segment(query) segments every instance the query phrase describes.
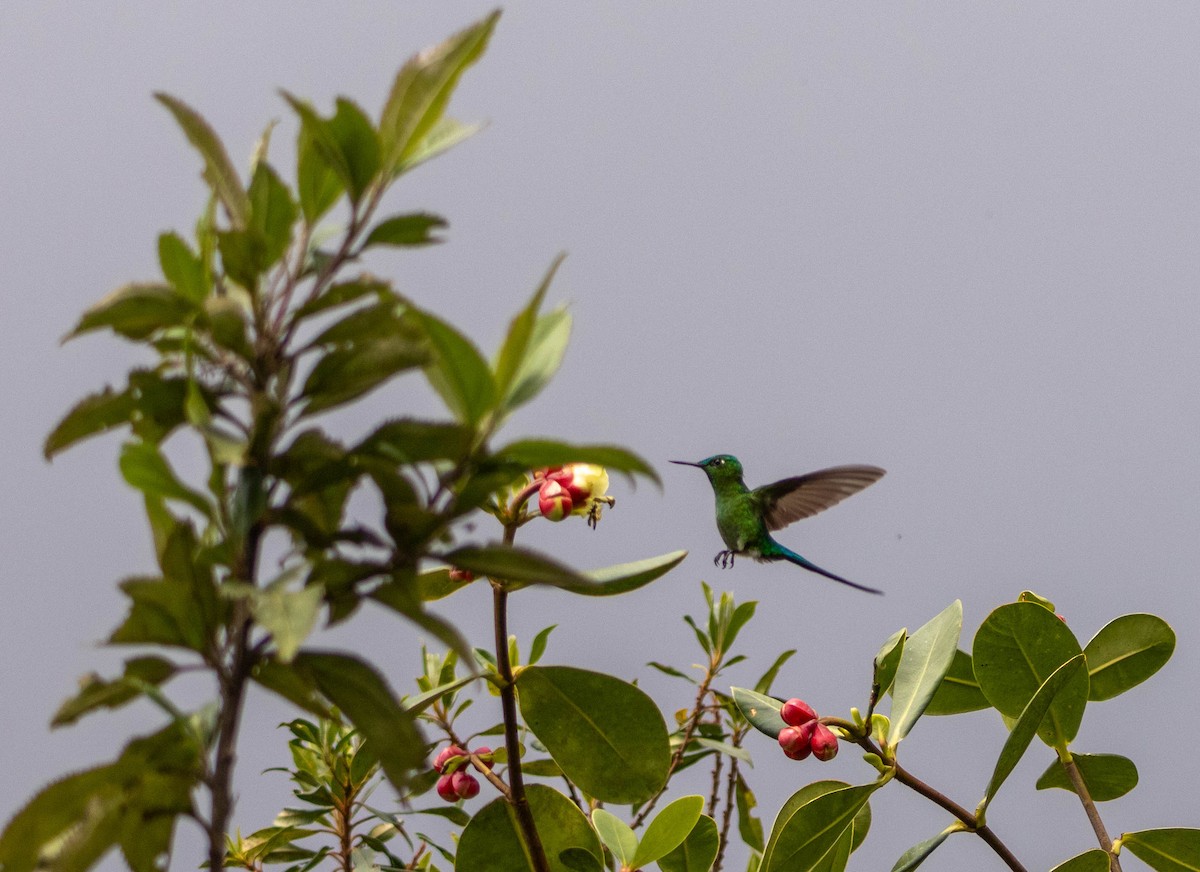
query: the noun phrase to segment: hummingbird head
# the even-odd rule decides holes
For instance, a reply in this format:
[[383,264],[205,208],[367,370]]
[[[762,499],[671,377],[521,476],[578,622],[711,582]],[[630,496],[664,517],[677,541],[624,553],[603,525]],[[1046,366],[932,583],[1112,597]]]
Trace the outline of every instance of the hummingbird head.
[[702,469],[712,483],[728,481],[741,481],[743,473],[743,468],[740,462],[735,456],[725,454],[711,456],[697,463],[685,461],[669,461],[676,464],[692,466]]

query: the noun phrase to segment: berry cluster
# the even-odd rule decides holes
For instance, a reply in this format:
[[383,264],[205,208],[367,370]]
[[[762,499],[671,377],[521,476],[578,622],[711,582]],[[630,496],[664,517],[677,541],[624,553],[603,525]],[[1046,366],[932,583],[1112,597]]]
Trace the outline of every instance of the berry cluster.
[[819,722],[816,712],[806,703],[799,699],[793,698],[784,703],[780,712],[780,716],[788,726],[778,733],[778,742],[787,757],[800,761],[811,755],[822,761],[832,760],[838,752],[838,740],[836,735],[827,727]]
[[482,745],[473,752],[456,745],[449,745],[440,751],[434,760],[433,768],[442,775],[436,786],[437,793],[444,800],[451,803],[472,798],[479,793],[480,787],[478,780],[465,769],[468,759],[472,753],[490,768],[493,758],[491,749]]

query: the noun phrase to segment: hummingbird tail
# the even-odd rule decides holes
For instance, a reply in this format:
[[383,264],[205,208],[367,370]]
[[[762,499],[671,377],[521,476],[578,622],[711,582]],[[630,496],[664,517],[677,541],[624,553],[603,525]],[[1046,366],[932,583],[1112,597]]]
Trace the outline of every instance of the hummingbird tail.
[[828,571],[814,564],[798,554],[777,543],[773,543],[777,547],[778,551],[774,553],[764,553],[763,556],[769,559],[783,559],[815,573],[862,591],[875,594],[883,594],[881,590],[853,582]]

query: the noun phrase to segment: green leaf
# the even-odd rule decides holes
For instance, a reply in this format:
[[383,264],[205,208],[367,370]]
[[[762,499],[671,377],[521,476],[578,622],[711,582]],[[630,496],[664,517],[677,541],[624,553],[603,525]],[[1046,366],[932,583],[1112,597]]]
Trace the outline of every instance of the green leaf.
[[745,718],[758,730],[776,740],[786,725],[779,714],[783,704],[774,698],[740,687],[732,687],[731,692],[734,702]]
[[438,156],[481,131],[487,126],[487,122],[463,123],[449,117],[443,117],[434,126],[410,151],[400,167],[398,172],[406,172],[426,161]]
[[222,231],[217,232],[218,249],[225,275],[252,294],[256,292],[261,274],[269,266],[266,238],[255,228],[251,227],[246,229]]
[[592,811],[591,818],[597,833],[603,845],[611,851],[622,868],[631,867],[633,858],[638,849],[638,840],[632,829],[624,822],[603,808],[597,808]]
[[160,265],[164,276],[180,295],[193,303],[199,304],[208,296],[210,288],[203,262],[180,236],[172,232],[160,234],[158,242],[158,250]]
[[519,705],[526,723],[570,780],[588,795],[607,802],[629,804],[644,801],[657,792],[666,780],[670,758],[667,728],[655,703],[639,688],[608,675],[569,667],[530,666],[522,670],[517,678]]
[[44,457],[49,461],[57,454],[75,443],[91,436],[103,433],[112,428],[128,423],[136,408],[136,402],[127,391],[116,392],[107,386],[102,392],[91,394],[80,401],[67,413],[46,438],[43,448]]
[[975,677],[971,656],[959,648],[955,653],[950,669],[942,681],[926,709],[925,716],[956,714],[979,710],[990,707],[982,692]]
[[956,600],[925,625],[910,635],[904,644],[893,687],[893,701],[890,717],[892,727],[888,741],[897,745],[908,733],[925,710],[954,660],[962,624],[962,601]]
[[767,670],[756,683],[754,689],[759,694],[769,694],[770,688],[783,665],[796,653],[796,649],[788,649],[781,653]]
[[1143,682],[1155,673],[1170,659],[1175,647],[1175,634],[1168,624],[1157,616],[1146,614],[1129,614],[1117,618],[1101,629],[1085,648],[1090,681],[1088,700],[1097,701],[1110,699]]
[[378,175],[380,167],[380,146],[379,137],[372,123],[363,110],[350,100],[340,96],[336,101],[336,111],[328,123],[330,132],[336,141],[346,173],[344,180],[353,202],[358,201]]
[[122,448],[119,464],[123,476],[131,486],[149,495],[186,502],[208,517],[213,517],[213,508],[204,495],[187,487],[177,478],[156,446],[146,442],[128,442]]
[[[790,799],[775,822],[762,864],[762,872],[807,872],[817,864],[851,826],[856,815],[865,807],[872,792],[877,788],[878,784],[838,787],[794,805]],[[810,785],[792,797],[800,796],[815,786]]]
[[247,225],[250,211],[249,198],[219,138],[201,115],[181,101],[165,93],[159,92],[154,95],[173,115],[191,144],[201,154],[205,165],[203,177],[225,209],[234,228],[239,230]]
[[477,23],[409,59],[398,73],[382,111],[380,129],[383,173],[387,174],[402,171],[405,163],[420,153],[423,140],[434,131],[463,72],[482,55],[500,14],[497,10]]
[[410,331],[383,338],[372,339],[349,347],[329,351],[316,363],[305,382],[302,394],[309,399],[303,414],[309,415],[345,404],[373,390],[403,371],[424,365],[428,359],[428,350],[420,337]]
[[495,365],[495,376],[498,393],[508,407],[508,397],[518,370],[524,362],[538,318],[538,314],[553,278],[566,255],[560,254],[555,259],[528,303],[512,320],[505,338],[497,357]]
[[[455,866],[464,870],[486,870],[490,872],[533,872],[534,868],[526,850],[513,809],[503,798],[497,798],[478,811],[464,829],[458,843]],[[527,798],[552,872],[568,872],[572,868],[563,862],[560,855],[572,848],[582,849],[596,857],[603,856],[602,847],[591,826],[577,806],[564,795],[544,784],[526,785]]]
[[[975,674],[983,693],[994,707],[1007,717],[1017,719],[1046,679],[1063,664],[1082,653],[1078,641],[1063,622],[1041,605],[1026,602],[1009,604],[995,609],[982,624],[975,636],[972,655]],[[1088,675],[1080,669],[1057,694],[1038,730],[1039,737],[1051,747],[1061,747],[1074,738],[1081,721],[1088,694]]]
[[582,848],[573,847],[560,852],[558,859],[565,867],[575,872],[605,872],[604,866],[598,858],[590,852]]
[[529,654],[528,665],[534,665],[540,660],[545,651],[549,635],[554,630],[557,625],[550,625],[537,633],[532,641]]
[[182,325],[199,311],[195,305],[169,285],[148,283],[135,283],[123,286],[107,295],[85,311],[75,328],[65,338],[70,339],[95,330],[107,328],[121,336],[134,341],[144,340],[158,331]]
[[655,557],[580,573],[587,583],[583,585],[572,582],[554,585],[570,592],[590,596],[609,596],[628,592],[640,588],[662,576],[680,563],[687,555],[687,551],[676,551]]
[[373,126],[362,110],[349,100],[339,97],[334,115],[328,119],[322,118],[311,104],[285,91],[280,92],[301,119],[301,198],[306,217],[311,222],[331,204],[330,199],[336,200],[332,184],[319,170],[318,163],[323,163],[336,177],[353,202],[358,202],[379,171],[379,139]]
[[659,868],[664,872],[709,872],[718,855],[720,839],[717,824],[711,817],[703,815],[698,820],[684,842],[667,854],[658,859]]
[[566,310],[560,308],[540,316],[535,323],[524,356],[512,377],[510,385],[502,398],[504,409],[511,411],[528,402],[538,395],[559,369],[569,341],[572,323],[571,317]]
[[508,546],[490,546],[478,547],[469,546],[456,549],[441,557],[446,563],[479,575],[485,575],[515,583],[538,583],[561,587],[570,585],[581,586],[588,584],[588,580],[574,570],[546,556],[527,549]]
[[720,741],[702,736],[695,736],[692,741],[697,745],[737,759],[752,765],[750,753],[745,749],[731,744],[727,742]]
[[1122,834],[1121,845],[1158,872],[1195,872],[1200,869],[1200,829],[1188,828],[1161,828]]
[[253,591],[251,598],[251,611],[256,620],[273,636],[278,661],[285,664],[291,662],[315,626],[322,605],[323,587],[316,585],[290,591],[281,585],[271,585],[264,589]]
[[403,708],[385,681],[373,667],[357,657],[333,652],[301,651],[294,660],[295,670],[308,675],[325,696],[346,715],[366,742],[365,750],[369,750],[379,762],[389,781],[398,789],[403,789],[414,770],[424,766],[425,742],[416,726],[414,716]]
[[376,245],[401,246],[420,246],[439,243],[443,240],[432,233],[447,226],[447,222],[439,216],[427,213],[408,213],[387,218],[371,229],[362,245],[363,249]]
[[[301,113],[302,121],[297,140],[297,189],[302,211],[309,225],[315,224],[336,202],[344,190],[344,183],[322,153],[323,145],[317,145],[322,134],[312,128]],[[313,110],[313,114],[319,124],[323,123]]]
[[1105,851],[1098,849],[1093,849],[1076,856],[1054,867],[1050,872],[1109,872],[1110,866],[1109,856]]
[[470,452],[474,438],[474,431],[470,428],[455,423],[421,421],[410,419],[396,419],[385,422],[351,450],[353,455],[377,457],[396,465],[405,465],[438,460],[459,460]]
[[878,693],[880,697],[891,689],[907,637],[907,628],[902,628],[890,636],[883,644],[873,659],[873,681],[878,687]]
[[254,171],[248,193],[251,207],[249,229],[261,236],[265,244],[263,267],[268,267],[278,261],[286,251],[291,240],[292,228],[297,216],[297,207],[288,188],[264,160],[258,163]]
[[419,317],[429,338],[433,356],[425,370],[428,379],[451,411],[464,423],[474,425],[493,408],[496,402],[496,386],[489,366],[473,343],[448,323],[428,313],[420,313]]
[[576,463],[590,463],[631,475],[635,473],[646,476],[657,484],[661,484],[658,475],[647,462],[635,454],[617,446],[605,445],[576,445],[545,439],[528,439],[514,442],[498,450],[496,456],[531,470]]
[[934,836],[919,843],[906,850],[896,862],[892,868],[891,872],[910,872],[918,867],[956,830],[952,827],[944,830]]
[[1042,683],[1013,726],[998,759],[991,779],[985,791],[984,797],[976,813],[981,815],[1025,752],[1058,694],[1085,664],[1080,654],[1063,664]]
[[71,724],[84,715],[101,708],[117,708],[141,696],[148,686],[157,687],[169,680],[176,672],[176,666],[170,661],[154,655],[127,659],[123,676],[108,682],[93,673],[80,681],[80,692],[62,704],[51,721],[51,726],[56,727]]
[[171,579],[128,579],[120,583],[120,588],[132,601],[130,611],[124,622],[110,635],[109,642],[113,644],[153,644],[182,647],[201,652],[207,651],[209,643],[207,628],[197,619],[197,600],[190,585]]
[[316,683],[310,674],[298,671],[292,664],[284,665],[273,659],[263,659],[256,664],[251,676],[255,682],[317,717],[331,720],[337,717],[319,693]]
[[[1126,757],[1113,754],[1071,754],[1093,801],[1102,802],[1114,800],[1130,792],[1138,784],[1138,774],[1135,764]],[[1036,787],[1040,790],[1058,788],[1074,792],[1074,787],[1062,764],[1056,759],[1037,780]]]
[[636,852],[631,865],[635,868],[657,861],[684,843],[700,819],[704,805],[704,797],[697,795],[691,795],[678,798],[661,810],[648,825],[640,842],[636,846]]
[[765,846],[764,832],[761,820],[754,816],[753,810],[757,805],[757,799],[739,771],[736,784],[736,800],[738,832],[743,842],[754,851],[761,853]]

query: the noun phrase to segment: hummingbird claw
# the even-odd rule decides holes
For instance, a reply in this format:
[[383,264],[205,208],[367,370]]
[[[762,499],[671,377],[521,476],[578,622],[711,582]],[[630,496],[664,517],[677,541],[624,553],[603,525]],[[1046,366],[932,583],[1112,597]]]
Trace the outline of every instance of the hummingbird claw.
[[714,558],[714,565],[719,565],[722,569],[730,567],[734,565],[734,560],[735,556],[733,551],[725,550],[718,553]]

